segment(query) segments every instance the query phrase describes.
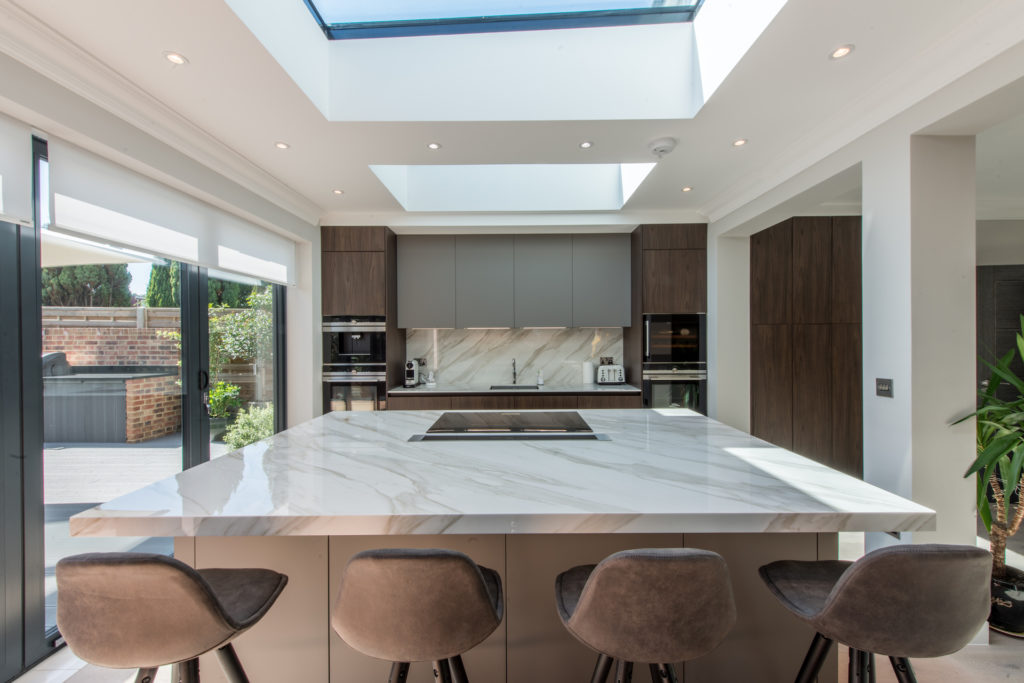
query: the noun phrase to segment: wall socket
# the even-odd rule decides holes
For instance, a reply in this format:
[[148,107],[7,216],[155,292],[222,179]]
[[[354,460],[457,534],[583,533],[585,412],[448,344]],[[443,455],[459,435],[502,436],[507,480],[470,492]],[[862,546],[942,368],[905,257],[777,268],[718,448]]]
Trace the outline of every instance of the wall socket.
[[882,397],[887,397],[891,398],[894,396],[893,391],[893,383],[892,379],[876,378],[876,395]]

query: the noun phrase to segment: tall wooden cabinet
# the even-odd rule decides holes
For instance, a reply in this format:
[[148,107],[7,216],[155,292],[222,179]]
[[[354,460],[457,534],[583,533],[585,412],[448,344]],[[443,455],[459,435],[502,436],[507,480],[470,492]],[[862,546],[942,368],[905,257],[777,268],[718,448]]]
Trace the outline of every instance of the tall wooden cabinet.
[[752,236],[750,253],[751,389],[751,430],[754,435],[855,476],[862,476],[861,302],[860,217],[795,217]]

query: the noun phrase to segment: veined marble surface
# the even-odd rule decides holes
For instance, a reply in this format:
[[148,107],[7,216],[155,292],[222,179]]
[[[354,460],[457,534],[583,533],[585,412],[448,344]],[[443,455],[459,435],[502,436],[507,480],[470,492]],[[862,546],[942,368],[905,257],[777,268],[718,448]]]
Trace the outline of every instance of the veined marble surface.
[[[538,371],[542,372],[546,385],[582,385],[582,362],[590,359],[596,367],[601,356],[612,356],[621,365],[623,358],[622,328],[575,328],[535,329],[517,328],[513,329],[414,329],[407,332],[406,358],[423,358],[427,361],[422,373],[434,370],[437,381],[444,384],[484,387],[494,384],[512,384],[512,359],[516,360],[519,384],[535,384]],[[629,382],[640,378],[626,377]]]
[[581,416],[609,441],[407,441],[414,434],[422,434],[443,413],[433,411],[334,412],[71,517],[72,536],[126,536],[613,533],[910,531],[934,529],[933,511],[687,410],[654,410],[579,410]]
[[[642,392],[640,388],[627,384],[594,384],[554,385],[546,383],[534,389],[491,390],[488,386],[438,384],[434,386],[421,385],[407,388],[402,386],[389,389],[388,394],[412,395],[453,393],[458,394],[525,394],[530,395],[534,394],[571,393],[630,393],[634,394]],[[529,384],[525,382],[520,384]]]

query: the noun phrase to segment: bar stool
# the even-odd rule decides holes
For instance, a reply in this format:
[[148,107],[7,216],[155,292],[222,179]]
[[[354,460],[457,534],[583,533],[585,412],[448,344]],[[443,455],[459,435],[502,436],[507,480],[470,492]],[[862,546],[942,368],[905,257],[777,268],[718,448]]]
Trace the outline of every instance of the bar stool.
[[927,544],[890,546],[871,552],[854,563],[837,561],[777,561],[759,568],[761,578],[779,601],[799,618],[811,625],[817,631],[796,679],[797,683],[813,682],[834,640],[850,646],[849,681],[875,681],[874,653],[888,656],[900,683],[912,683],[916,680],[908,658],[940,657],[955,652],[969,642],[987,620],[990,607],[991,554],[973,546]]
[[605,682],[613,662],[617,662],[615,683],[627,683],[631,680],[633,663],[648,663],[652,682],[678,681],[672,662],[693,660],[715,649],[733,627],[737,616],[726,564],[720,555],[706,550],[684,548],[623,550],[610,556],[597,565],[577,566],[559,575],[555,582],[556,605],[563,623],[572,635],[599,654],[591,680],[595,683]]
[[287,583],[287,576],[265,569],[196,569],[165,555],[141,553],[88,553],[62,558],[55,567],[58,588],[57,625],[70,650],[84,661],[102,667],[139,670],[136,683],[151,683],[159,666],[188,662],[197,671],[193,660],[214,649],[230,683],[247,683],[247,678],[230,641],[256,624],[273,604]]
[[500,577],[496,571],[477,565],[464,553],[443,549],[413,549],[389,548],[364,551],[352,557],[344,571],[338,596],[333,609],[331,623],[337,634],[350,646],[368,656],[392,662],[389,683],[405,682],[411,662],[432,661],[434,679],[446,683],[468,683],[461,655],[487,638],[501,623],[504,610]]

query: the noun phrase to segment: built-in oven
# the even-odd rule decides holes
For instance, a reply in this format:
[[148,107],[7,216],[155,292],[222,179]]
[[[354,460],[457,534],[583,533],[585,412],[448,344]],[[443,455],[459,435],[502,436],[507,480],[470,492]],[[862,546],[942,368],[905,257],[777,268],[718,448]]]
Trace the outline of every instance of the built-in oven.
[[357,318],[341,317],[325,317],[323,321],[323,368],[322,372],[324,405],[324,412],[381,410],[386,408],[386,380],[385,323],[382,317]]
[[706,320],[706,314],[649,314],[644,316],[644,329],[642,375],[642,395],[644,408],[688,408],[706,415],[707,409]]

